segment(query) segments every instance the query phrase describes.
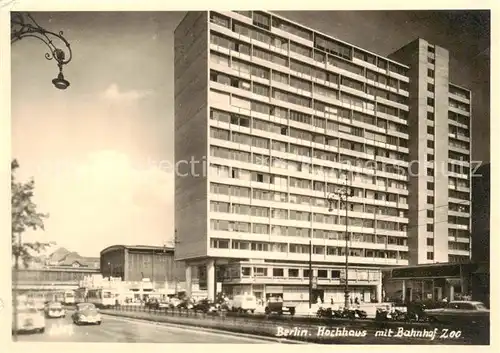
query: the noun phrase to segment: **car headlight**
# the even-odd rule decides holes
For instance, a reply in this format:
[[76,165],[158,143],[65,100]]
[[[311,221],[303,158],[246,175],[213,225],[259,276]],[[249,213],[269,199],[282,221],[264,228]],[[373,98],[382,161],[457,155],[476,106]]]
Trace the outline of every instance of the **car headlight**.
[[82,320],[86,320],[86,316],[82,315],[80,315],[79,319]]

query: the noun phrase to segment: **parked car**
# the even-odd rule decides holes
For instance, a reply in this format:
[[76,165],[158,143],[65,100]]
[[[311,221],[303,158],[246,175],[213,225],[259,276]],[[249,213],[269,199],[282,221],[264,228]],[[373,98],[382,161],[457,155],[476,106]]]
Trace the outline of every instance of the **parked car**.
[[430,321],[433,321],[451,323],[463,322],[472,324],[489,322],[490,314],[489,309],[482,302],[476,301],[451,301],[443,308],[424,310]]
[[168,306],[171,308],[175,308],[179,307],[179,306],[182,302],[179,298],[171,297],[168,302]]
[[193,310],[200,312],[207,313],[214,312],[218,311],[218,305],[211,301],[207,299],[202,299],[193,305]]
[[189,298],[185,298],[180,301],[180,302],[177,306],[177,308],[184,309],[193,309],[195,302],[193,299]]
[[101,315],[99,311],[94,304],[90,303],[79,303],[76,305],[76,309],[72,316],[73,323],[77,325],[86,324],[95,324],[100,325],[102,320]]
[[37,308],[26,306],[18,306],[13,313],[12,332],[32,332],[43,333],[45,330],[45,318],[43,312],[36,309]]
[[145,307],[147,308],[154,309],[158,309],[159,307],[159,301],[156,299],[150,299],[145,303]]
[[45,307],[45,314],[47,318],[58,318],[65,317],[66,313],[61,303],[59,302],[51,301],[53,302],[48,302]]

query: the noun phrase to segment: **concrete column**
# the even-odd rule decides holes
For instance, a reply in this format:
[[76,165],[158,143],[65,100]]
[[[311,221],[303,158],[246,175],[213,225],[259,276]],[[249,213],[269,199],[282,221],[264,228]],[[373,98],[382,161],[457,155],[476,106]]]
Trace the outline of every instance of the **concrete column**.
[[186,294],[189,298],[192,294],[192,268],[190,265],[186,264],[185,269],[185,276],[186,290]]
[[450,301],[454,300],[454,286],[451,284],[449,284],[449,292],[448,301]]
[[406,280],[402,280],[402,301],[405,302],[406,300]]
[[378,283],[376,286],[376,297],[377,303],[379,303],[383,302],[382,293],[382,274],[380,274],[379,278]]
[[207,289],[208,299],[210,300],[214,300],[216,295],[215,290],[215,265],[214,260],[210,260],[207,264],[206,277],[207,275]]

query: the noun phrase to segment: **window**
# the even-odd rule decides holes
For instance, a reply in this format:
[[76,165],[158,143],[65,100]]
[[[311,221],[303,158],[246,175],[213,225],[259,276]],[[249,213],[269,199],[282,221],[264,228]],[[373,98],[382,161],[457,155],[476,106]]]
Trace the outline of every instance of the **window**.
[[429,218],[433,218],[434,216],[434,211],[432,210],[427,210],[427,217]]
[[428,140],[427,143],[427,147],[430,148],[434,148],[434,141]]
[[432,224],[427,224],[427,231],[429,232],[433,232],[434,230],[434,225]]
[[434,99],[429,97],[427,99],[427,104],[430,106],[434,106]]
[[266,14],[255,11],[254,10],[253,23],[254,25],[262,28],[270,30],[271,21],[270,20],[270,16]]
[[316,273],[318,273],[317,277],[320,278],[328,278],[328,271],[326,270],[318,270],[318,272]]
[[210,12],[210,21],[218,25],[228,28],[230,28],[230,19],[224,16],[222,16],[213,12]]
[[273,268],[273,277],[284,277],[284,269],[282,268]]
[[433,58],[428,57],[428,63],[433,64],[435,64],[435,59]]
[[434,253],[432,252],[427,252],[427,260],[434,260]]
[[434,47],[429,45],[428,48],[428,52],[431,53],[435,53],[435,48]]
[[434,85],[430,83],[428,83],[427,86],[427,90],[430,92],[434,92]]
[[434,70],[430,69],[429,68],[427,72],[428,76],[428,77],[433,78],[434,78]]
[[332,270],[331,273],[331,278],[340,278],[341,271],[337,270]]
[[427,246],[434,246],[434,239],[432,238],[427,238]]
[[430,126],[427,126],[427,133],[431,135],[434,135],[434,127]]
[[288,269],[288,276],[291,277],[299,277],[299,270],[297,269]]
[[427,119],[433,121],[434,121],[434,113],[432,112],[427,112]]
[[430,190],[434,190],[434,183],[432,182],[428,182],[427,185],[427,189]]

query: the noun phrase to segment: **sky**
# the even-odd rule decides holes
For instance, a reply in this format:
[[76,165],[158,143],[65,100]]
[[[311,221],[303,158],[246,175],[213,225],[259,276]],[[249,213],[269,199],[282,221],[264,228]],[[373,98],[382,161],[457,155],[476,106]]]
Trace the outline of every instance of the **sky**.
[[[50,82],[58,73],[55,63],[44,58],[44,43],[25,38],[11,46],[11,97],[12,157],[18,159],[20,166],[18,176],[22,181],[34,177],[36,185],[35,199],[40,210],[51,214],[45,223],[45,230],[26,234],[26,240],[52,241],[84,256],[98,256],[101,249],[114,244],[137,244],[162,245],[171,241],[174,233],[173,211],[174,179],[168,163],[173,161],[173,31],[185,13],[181,12],[40,12],[31,14],[41,26],[54,31],[62,30],[73,51],[73,59],[64,69],[64,75],[71,85],[66,91],[55,90]],[[279,12],[279,14],[381,55],[386,55],[418,37],[449,49],[452,59],[450,73],[452,82],[473,89],[472,160],[490,160],[489,101],[489,17],[488,13],[421,11],[330,11],[290,12]]]

